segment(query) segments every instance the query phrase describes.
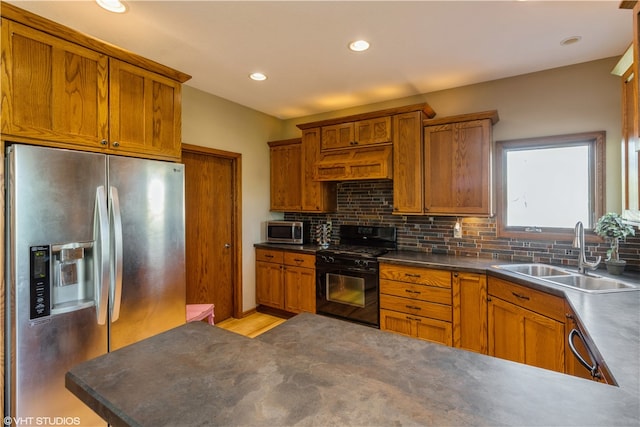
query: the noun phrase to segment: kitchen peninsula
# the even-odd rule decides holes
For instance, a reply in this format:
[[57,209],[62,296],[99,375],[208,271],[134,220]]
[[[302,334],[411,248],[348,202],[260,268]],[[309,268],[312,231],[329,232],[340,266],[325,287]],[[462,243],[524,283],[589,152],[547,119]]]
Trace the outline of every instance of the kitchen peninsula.
[[203,323],[190,323],[75,367],[66,376],[67,388],[114,426],[211,425],[518,425],[637,425],[640,414],[637,371],[638,360],[627,361],[637,378],[618,378],[620,387],[606,385],[550,371],[431,343],[313,314],[302,313],[253,340]]

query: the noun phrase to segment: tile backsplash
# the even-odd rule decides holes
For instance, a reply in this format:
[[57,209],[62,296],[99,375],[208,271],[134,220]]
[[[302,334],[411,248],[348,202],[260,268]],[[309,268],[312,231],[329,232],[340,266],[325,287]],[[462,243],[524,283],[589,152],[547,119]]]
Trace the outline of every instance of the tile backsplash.
[[[339,241],[338,229],[340,224],[352,224],[394,226],[397,228],[398,248],[433,253],[473,257],[490,258],[498,260],[522,262],[538,262],[570,266],[577,266],[578,251],[572,247],[572,241],[554,240],[550,241],[530,240],[496,237],[496,218],[480,218],[460,217],[463,233],[461,238],[453,238],[453,230],[457,217],[404,216],[392,214],[393,198],[392,180],[367,180],[343,182],[338,184],[338,203],[337,212],[330,214],[285,213],[285,220],[303,220],[311,222],[313,231],[317,224],[331,221],[333,225],[332,240]],[[620,258],[627,260],[627,269],[640,271],[640,231],[636,236],[628,238],[620,246]],[[609,243],[587,243],[586,254],[589,261],[600,255],[605,260]]]

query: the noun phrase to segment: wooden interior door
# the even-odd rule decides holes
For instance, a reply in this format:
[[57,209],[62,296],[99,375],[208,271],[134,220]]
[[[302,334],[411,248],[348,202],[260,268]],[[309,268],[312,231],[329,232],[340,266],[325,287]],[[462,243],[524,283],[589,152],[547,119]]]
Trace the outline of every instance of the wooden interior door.
[[218,322],[230,317],[242,318],[241,265],[240,194],[240,154],[188,145],[183,145],[182,159],[185,167],[186,291],[186,304],[196,304],[211,303],[215,304],[215,321]]

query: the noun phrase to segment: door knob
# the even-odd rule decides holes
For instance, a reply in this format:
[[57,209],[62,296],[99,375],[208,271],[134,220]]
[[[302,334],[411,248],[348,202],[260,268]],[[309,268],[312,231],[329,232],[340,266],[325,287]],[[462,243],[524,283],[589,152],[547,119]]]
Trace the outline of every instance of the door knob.
[[225,243],[224,246],[224,248],[228,249],[229,248],[232,246],[228,243]]

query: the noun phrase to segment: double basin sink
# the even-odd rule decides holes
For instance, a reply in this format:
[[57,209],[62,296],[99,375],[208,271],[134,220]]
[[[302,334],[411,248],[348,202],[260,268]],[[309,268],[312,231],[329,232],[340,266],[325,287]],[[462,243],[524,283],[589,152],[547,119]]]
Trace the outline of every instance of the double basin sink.
[[602,293],[628,291],[640,290],[640,285],[634,285],[626,282],[604,277],[589,273],[588,275],[557,267],[544,264],[532,263],[526,264],[496,265],[494,267],[526,276],[547,281],[557,285],[563,286],[589,293]]

